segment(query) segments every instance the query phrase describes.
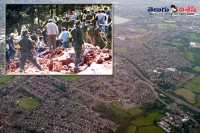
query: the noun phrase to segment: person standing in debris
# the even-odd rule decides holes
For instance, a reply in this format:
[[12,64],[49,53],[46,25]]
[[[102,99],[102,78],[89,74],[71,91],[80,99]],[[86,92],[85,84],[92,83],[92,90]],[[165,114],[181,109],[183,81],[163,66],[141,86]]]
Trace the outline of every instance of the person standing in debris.
[[23,32],[23,36],[21,40],[19,42],[19,48],[20,64],[20,72],[23,72],[24,71],[24,67],[26,62],[26,58],[28,60],[40,70],[42,71],[42,69],[40,65],[38,63],[36,57],[37,55],[34,47],[33,44],[32,40],[28,37],[28,31],[26,30],[24,31]]
[[59,39],[62,39],[63,43],[62,47],[67,48],[69,48],[69,37],[68,39],[69,35],[69,32],[65,30],[67,29],[64,27],[63,26],[61,34],[59,35]]
[[13,59],[15,55],[16,51],[15,52],[14,41],[14,33],[11,33],[11,34],[8,40],[9,50],[10,55],[9,53],[10,58],[8,59]]
[[47,45],[47,33],[46,26],[45,28],[42,32],[43,39],[45,44]]
[[36,43],[37,43],[38,39],[38,38],[35,31],[33,31],[31,36],[30,36],[32,40]]
[[90,23],[88,29],[87,28],[89,38],[89,42],[90,44],[94,44],[94,24],[92,23]]
[[50,22],[46,25],[47,31],[48,39],[47,43],[48,41],[49,50],[52,51],[56,49],[56,37],[58,34],[58,28],[56,24],[52,22],[52,19],[48,19],[50,20],[47,22]]
[[95,39],[95,44],[93,45],[98,46],[102,49],[105,47],[106,47],[107,44],[106,43],[103,39],[103,37],[106,41],[107,40],[105,36],[103,36],[104,32],[103,34],[102,29],[103,25],[101,24],[99,24],[97,28],[94,30],[95,36],[94,41]]
[[74,64],[75,64],[74,72],[75,74],[79,72],[79,65],[78,65],[80,60],[82,49],[83,46],[84,48],[84,43],[81,30],[80,28],[81,26],[81,22],[78,20],[76,23],[76,27],[72,29],[72,32],[71,30],[69,38],[71,38],[70,41],[71,42],[72,40],[72,46],[74,47],[75,55],[75,60]]

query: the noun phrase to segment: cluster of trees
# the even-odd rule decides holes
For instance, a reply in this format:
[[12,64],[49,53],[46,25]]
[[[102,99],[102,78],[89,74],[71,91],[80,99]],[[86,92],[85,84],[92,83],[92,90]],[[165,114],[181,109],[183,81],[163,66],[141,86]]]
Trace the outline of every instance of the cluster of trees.
[[61,83],[63,84],[52,83],[53,87],[54,86],[63,92],[66,92],[66,88],[67,89],[65,85],[66,84]]
[[160,88],[165,89],[175,89],[175,85],[170,82],[162,81],[157,81],[157,84]]
[[157,100],[155,102],[151,103],[144,103],[141,108],[144,112],[147,112],[155,110],[161,110],[166,106]]

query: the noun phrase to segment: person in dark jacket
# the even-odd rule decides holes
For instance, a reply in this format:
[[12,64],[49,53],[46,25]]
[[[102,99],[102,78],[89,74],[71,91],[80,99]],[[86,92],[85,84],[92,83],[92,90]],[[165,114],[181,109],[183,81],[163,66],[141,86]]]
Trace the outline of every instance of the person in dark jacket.
[[23,31],[23,36],[21,40],[19,42],[19,47],[20,63],[20,72],[23,72],[24,71],[24,67],[26,62],[26,58],[28,60],[35,65],[38,69],[42,71],[42,69],[38,62],[37,63],[36,55],[37,57],[35,49],[33,45],[33,40],[32,42],[31,38],[28,37],[28,33],[30,33],[26,30]]
[[74,71],[75,74],[79,72],[79,65],[78,65],[79,63],[82,51],[82,47],[84,47],[84,43],[82,35],[82,32],[80,28],[82,23],[78,20],[76,23],[76,27],[72,29],[72,32],[71,30],[69,38],[71,38],[69,41],[71,42],[72,40],[72,46],[74,47],[75,55],[75,64],[74,62],[75,66]]

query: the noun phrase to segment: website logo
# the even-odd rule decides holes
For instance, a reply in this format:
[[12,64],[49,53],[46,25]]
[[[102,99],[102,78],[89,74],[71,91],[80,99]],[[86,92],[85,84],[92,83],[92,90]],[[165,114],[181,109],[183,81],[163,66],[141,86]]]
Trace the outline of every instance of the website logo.
[[171,15],[171,19],[172,17],[172,15],[195,15],[196,11],[196,7],[195,6],[179,7],[175,6],[177,5],[171,5],[170,8],[166,7],[156,8],[152,7],[148,7],[147,11],[150,12],[150,15]]

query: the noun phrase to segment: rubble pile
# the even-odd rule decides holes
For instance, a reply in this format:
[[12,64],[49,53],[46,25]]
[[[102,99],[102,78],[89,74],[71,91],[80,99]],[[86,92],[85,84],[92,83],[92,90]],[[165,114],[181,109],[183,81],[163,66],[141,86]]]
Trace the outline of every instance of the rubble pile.
[[[38,70],[33,64],[28,61],[26,63],[25,68],[23,74],[74,74],[74,68],[75,52],[73,48],[65,48],[59,47],[55,49],[55,50],[51,52],[47,50],[43,52],[38,55],[37,59],[42,68],[43,71]],[[80,72],[77,74],[112,74],[112,51],[108,49],[101,49],[97,46],[95,46],[86,43],[85,45],[85,49],[83,49],[81,59],[79,66],[80,66]],[[10,64],[8,68],[7,69],[7,74],[19,74],[19,68],[20,64],[19,62],[19,58],[15,58]]]

